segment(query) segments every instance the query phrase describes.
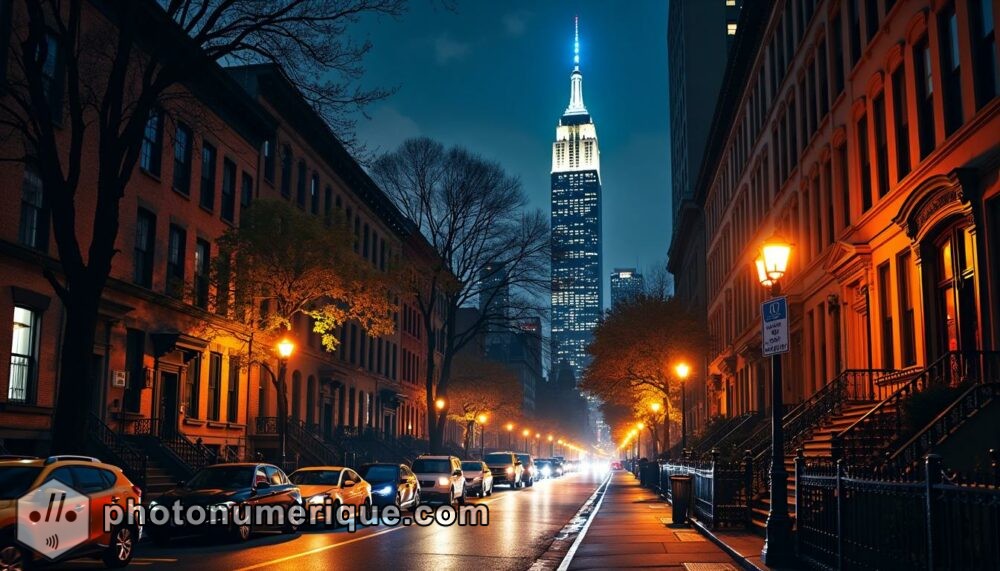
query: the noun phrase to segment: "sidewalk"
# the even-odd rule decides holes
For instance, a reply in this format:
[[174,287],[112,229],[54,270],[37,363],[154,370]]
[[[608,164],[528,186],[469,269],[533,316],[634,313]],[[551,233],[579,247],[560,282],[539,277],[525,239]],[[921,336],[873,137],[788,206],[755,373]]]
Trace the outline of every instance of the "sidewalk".
[[589,569],[621,569],[636,568],[671,569],[695,571],[735,571],[739,568],[731,557],[692,527],[672,526],[671,521],[671,507],[649,490],[640,487],[637,480],[630,473],[619,471],[614,474],[600,505],[569,564],[568,570]]

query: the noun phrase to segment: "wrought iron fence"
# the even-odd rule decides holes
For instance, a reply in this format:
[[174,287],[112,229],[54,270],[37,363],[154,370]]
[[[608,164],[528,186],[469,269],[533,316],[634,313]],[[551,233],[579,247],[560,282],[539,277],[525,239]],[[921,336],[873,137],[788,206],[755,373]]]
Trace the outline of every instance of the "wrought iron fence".
[[796,458],[797,555],[803,563],[819,569],[904,569],[908,570],[965,569],[998,569],[1000,564],[1000,488],[995,481],[991,484],[960,484],[943,479],[940,457],[927,455],[922,473],[905,476],[887,477],[885,470],[849,468],[844,461]]
[[694,460],[660,463],[659,487],[662,495],[672,504],[673,500],[670,476],[685,475],[692,477],[693,493],[692,503],[694,516],[713,529],[720,527],[746,527],[750,526],[751,496],[749,492],[746,462],[738,463],[720,461],[718,451],[713,451],[709,461]]
[[97,445],[103,453],[111,456],[110,461],[121,467],[123,471],[134,483],[142,488],[146,487],[147,467],[147,457],[139,450],[133,446],[120,435],[112,430],[100,419],[92,413],[88,418],[87,431],[91,441]]

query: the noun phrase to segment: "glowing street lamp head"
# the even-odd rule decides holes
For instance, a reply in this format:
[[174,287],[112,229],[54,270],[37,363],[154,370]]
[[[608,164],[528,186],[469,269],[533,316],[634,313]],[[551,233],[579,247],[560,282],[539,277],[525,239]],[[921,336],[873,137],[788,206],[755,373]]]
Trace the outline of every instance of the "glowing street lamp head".
[[479,414],[477,418],[478,423],[481,424],[485,424],[487,420],[487,415],[485,414]]
[[557,444],[562,445],[564,444],[564,440],[560,439],[557,442]]
[[528,437],[530,433],[529,429],[525,429],[521,432],[524,437]]
[[690,367],[685,363],[680,363],[676,365],[675,370],[678,377],[683,380],[687,378],[690,373]]
[[640,430],[645,428],[645,423],[641,421],[637,425]]
[[514,428],[514,424],[510,422],[508,422],[506,426],[506,428],[509,432],[513,430]]
[[292,354],[295,348],[294,344],[290,339],[284,338],[278,343],[277,348],[279,355],[282,359],[288,359]]
[[547,440],[550,442],[552,442],[554,438],[553,435],[549,434],[547,437]]
[[438,398],[435,402],[435,408],[439,411],[443,410],[446,406],[446,402],[444,398]]
[[764,273],[772,283],[781,280],[787,270],[787,266],[792,247],[790,243],[777,235],[774,235],[764,243],[761,250],[761,258],[764,268]]
[[661,404],[658,402],[652,402],[650,406],[652,411],[655,413],[659,412],[661,408]]
[[538,439],[542,436],[541,435],[540,433],[536,433],[535,436],[536,439]]

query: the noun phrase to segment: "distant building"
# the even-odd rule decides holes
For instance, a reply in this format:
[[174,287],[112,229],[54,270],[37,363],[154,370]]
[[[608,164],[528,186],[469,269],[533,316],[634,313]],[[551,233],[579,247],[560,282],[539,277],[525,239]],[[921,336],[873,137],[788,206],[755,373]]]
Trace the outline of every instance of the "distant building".
[[484,341],[488,353],[494,345],[505,345],[508,332],[512,326],[508,321],[510,317],[510,292],[506,269],[501,264],[490,264],[483,268],[480,275],[479,296],[479,311],[486,321],[485,336]]
[[565,361],[578,379],[589,361],[586,351],[601,312],[603,281],[601,246],[601,188],[599,151],[595,125],[584,104],[582,92],[582,75],[579,64],[579,40],[578,35],[575,44],[574,68],[571,74],[571,95],[569,104],[559,121],[552,152],[551,189],[552,264],[552,363]]
[[643,275],[637,272],[636,268],[616,268],[612,273],[610,278],[611,298],[611,304],[613,308],[622,301],[635,298],[641,294],[644,290],[644,282]]

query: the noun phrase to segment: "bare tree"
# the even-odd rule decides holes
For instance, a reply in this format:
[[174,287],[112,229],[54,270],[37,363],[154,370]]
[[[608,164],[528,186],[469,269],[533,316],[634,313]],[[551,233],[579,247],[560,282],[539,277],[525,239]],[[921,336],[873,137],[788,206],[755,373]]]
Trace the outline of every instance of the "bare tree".
[[[145,128],[152,112],[217,63],[279,63],[321,114],[349,141],[352,133],[348,113],[389,93],[385,90],[361,90],[356,85],[369,43],[354,44],[347,36],[348,28],[366,13],[400,15],[404,0],[106,0],[97,6],[86,0],[22,0],[11,7],[12,13],[6,88],[0,101],[0,137],[11,152],[4,160],[32,161],[41,177],[44,201],[50,214],[61,270],[45,274],[66,308],[52,446],[55,451],[79,451],[84,444],[86,419],[96,388],[75,373],[91,358],[99,302],[109,277],[119,232],[120,203],[138,162]],[[80,200],[80,188],[94,188],[96,200]]]
[[[500,165],[457,147],[447,149],[441,144],[426,138],[406,140],[397,150],[378,157],[373,166],[373,177],[413,222],[440,258],[432,268],[412,273],[411,286],[427,341],[425,383],[431,451],[441,451],[447,409],[436,411],[435,400],[444,397],[446,404],[453,360],[459,351],[491,327],[507,327],[521,317],[539,314],[545,306],[542,296],[549,284],[548,275],[550,237],[547,221],[540,211],[525,211],[527,200],[518,179],[507,174]],[[484,310],[470,324],[459,324],[457,318],[459,308],[477,305]],[[510,304],[494,303],[498,298],[509,294]],[[443,315],[440,338],[436,315]],[[435,357],[439,350],[442,356],[440,362]]]

